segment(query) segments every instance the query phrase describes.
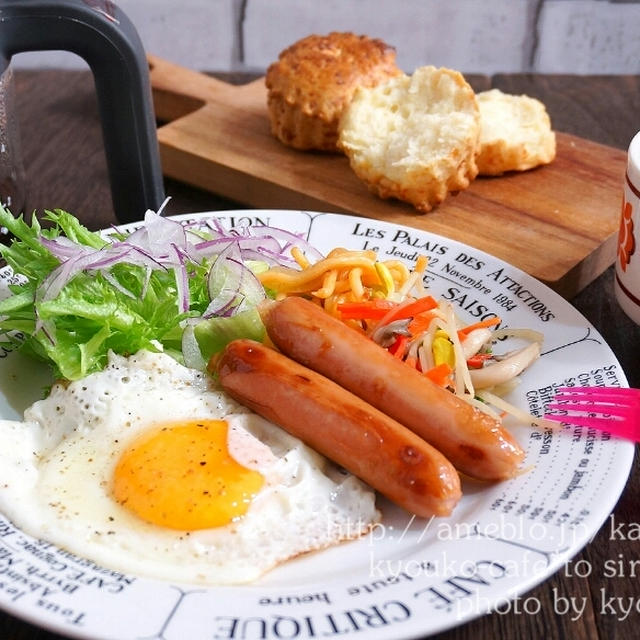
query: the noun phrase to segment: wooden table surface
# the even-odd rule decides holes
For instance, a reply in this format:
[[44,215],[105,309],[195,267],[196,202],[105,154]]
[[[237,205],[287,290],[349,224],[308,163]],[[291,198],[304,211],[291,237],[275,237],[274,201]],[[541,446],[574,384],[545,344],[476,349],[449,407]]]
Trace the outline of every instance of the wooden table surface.
[[[640,529],[640,474],[636,458],[630,479],[609,521],[571,564],[525,595],[541,604],[540,612],[533,616],[524,611],[497,612],[436,636],[438,640],[490,638],[602,640],[636,640],[640,618],[640,581],[629,573],[640,551],[640,542],[631,533]],[[78,215],[91,228],[102,228],[116,221],[112,209],[92,77],[88,71],[19,71],[16,76],[18,110],[27,178],[26,211],[62,207]],[[624,149],[640,126],[640,77],[606,76],[591,77],[519,74],[473,79],[474,86],[493,86],[512,93],[526,93],[540,98],[547,106],[555,129]],[[613,294],[611,267],[570,302],[595,325],[618,357],[631,385],[640,388],[640,328],[631,322],[618,307]],[[168,180],[165,189],[172,197],[168,213],[238,208],[237,204]],[[52,640],[62,638],[0,612],[0,638],[10,640]],[[588,604],[580,616],[565,614],[554,603],[554,596],[575,597]],[[590,568],[588,577],[579,577],[572,569],[580,560],[582,569]],[[613,565],[624,570],[609,571]]]

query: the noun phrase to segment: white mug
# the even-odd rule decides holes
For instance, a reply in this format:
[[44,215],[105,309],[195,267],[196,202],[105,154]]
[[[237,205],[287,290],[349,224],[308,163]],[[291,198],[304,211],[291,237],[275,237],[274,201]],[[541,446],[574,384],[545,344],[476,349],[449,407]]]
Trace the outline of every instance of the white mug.
[[630,144],[628,152],[627,168],[625,177],[615,270],[615,293],[620,306],[631,319],[640,325],[640,132],[635,135]]

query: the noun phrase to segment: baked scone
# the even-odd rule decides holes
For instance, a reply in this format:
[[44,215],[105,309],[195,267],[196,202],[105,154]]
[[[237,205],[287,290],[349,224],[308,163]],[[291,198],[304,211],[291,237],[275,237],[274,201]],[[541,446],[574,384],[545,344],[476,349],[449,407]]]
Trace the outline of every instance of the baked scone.
[[477,159],[479,173],[483,175],[499,175],[509,171],[523,171],[552,161],[556,154],[556,141],[555,134],[552,130],[549,116],[543,103],[536,99],[525,95],[516,95],[506,94],[497,89],[477,93],[481,122],[480,149]]
[[449,69],[427,66],[418,68],[411,76],[403,74],[373,88],[357,90],[340,123],[339,146],[349,158],[352,169],[368,186],[373,192],[383,198],[395,198],[412,203],[420,212],[427,212],[444,200],[449,193],[465,189],[477,174],[475,156],[478,149],[480,118],[474,92],[460,72]]
[[344,109],[349,103],[356,88],[360,86],[371,87],[401,73],[395,62],[396,50],[381,40],[346,32],[333,32],[327,35],[311,35],[298,41],[280,53],[279,59],[268,68],[265,81],[268,92],[268,111],[273,134],[285,144],[298,149],[315,149],[327,151],[337,151],[338,124]]

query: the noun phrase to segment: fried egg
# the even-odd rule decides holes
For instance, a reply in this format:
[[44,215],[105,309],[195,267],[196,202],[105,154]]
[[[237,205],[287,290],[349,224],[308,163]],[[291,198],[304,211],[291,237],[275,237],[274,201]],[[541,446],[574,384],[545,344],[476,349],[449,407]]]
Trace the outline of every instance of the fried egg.
[[184,367],[165,354],[143,352],[128,358],[111,354],[107,369],[66,385],[55,384],[49,396],[26,409],[23,422],[0,421],[0,510],[24,531],[115,570],[167,580],[206,584],[234,584],[250,582],[286,559],[362,535],[379,519],[373,491],[359,480],[341,470],[283,430],[246,409],[218,390],[208,376]]

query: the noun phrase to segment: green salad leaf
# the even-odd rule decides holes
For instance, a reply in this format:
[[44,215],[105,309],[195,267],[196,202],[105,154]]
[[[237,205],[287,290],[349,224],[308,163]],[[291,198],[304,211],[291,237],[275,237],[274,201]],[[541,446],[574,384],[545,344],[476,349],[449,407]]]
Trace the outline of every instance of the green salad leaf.
[[[211,303],[207,280],[215,255],[194,259],[187,241],[180,245],[184,232],[179,224],[154,214],[144,219],[151,237],[151,226],[155,225],[157,237],[149,239],[149,247],[130,250],[126,241],[133,236],[115,234],[115,240],[107,240],[99,233],[90,231],[72,215],[62,210],[46,211],[42,218],[43,226],[34,214],[31,225],[0,206],[0,222],[14,238],[10,245],[0,247],[0,252],[17,277],[12,278],[9,288],[12,295],[0,301],[0,328],[5,346],[16,348],[51,365],[54,376],[74,380],[106,367],[109,350],[126,356],[139,350],[164,351],[182,362],[182,340],[185,323],[201,318]],[[233,316],[222,322],[204,317],[196,332],[205,362],[214,350],[223,348],[230,336],[237,337],[246,329],[252,338],[264,335],[256,313],[241,317],[237,322]],[[123,254],[119,259],[110,259],[115,247]],[[163,261],[159,256],[171,255],[172,261]],[[98,268],[101,259],[105,266]],[[85,262],[90,268],[81,268]]]

